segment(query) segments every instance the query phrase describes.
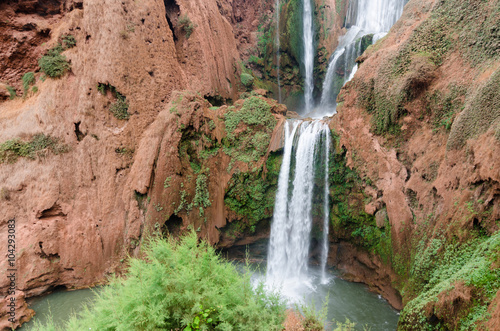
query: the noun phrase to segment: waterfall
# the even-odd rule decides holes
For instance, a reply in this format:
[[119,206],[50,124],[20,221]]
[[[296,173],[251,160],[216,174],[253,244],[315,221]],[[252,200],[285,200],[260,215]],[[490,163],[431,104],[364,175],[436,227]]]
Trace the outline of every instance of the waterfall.
[[[336,50],[332,55],[323,84],[323,89],[320,106],[324,114],[332,115],[331,109],[335,114],[335,100],[342,86],[353,77],[358,68],[355,62],[356,58],[362,54],[362,38],[366,36],[373,35],[371,43],[374,43],[388,32],[394,23],[398,20],[402,13],[406,0],[354,0],[349,3],[348,11],[348,15],[346,19],[346,24],[349,29],[345,36],[339,38],[339,44]],[[337,54],[342,50],[344,63],[339,63],[341,56]],[[341,77],[337,76],[337,71],[341,71]]]
[[[320,156],[328,163],[329,146],[326,150],[326,155],[321,154],[319,147],[322,140],[327,147],[330,142],[328,125],[320,121],[302,122],[292,120],[292,125],[288,121],[285,127],[285,141],[283,161],[280,170],[276,195],[275,209],[272,224],[268,256],[267,277],[268,283],[274,286],[283,282],[289,284],[307,282],[308,276],[308,263],[312,224],[313,191],[315,183],[314,179],[316,171],[315,162]],[[328,203],[324,209],[324,219],[328,225]],[[328,201],[328,188],[325,187],[324,198]],[[325,185],[329,181],[327,172],[325,178]],[[294,169],[290,169],[294,158]],[[328,230],[322,231],[327,234]]]
[[305,86],[304,90],[305,104],[305,109],[306,113],[310,111],[314,106],[313,102],[313,91],[314,87],[313,80],[314,60],[313,19],[313,12],[311,4],[311,0],[303,0],[303,39],[304,55],[305,77]]
[[280,0],[276,0],[275,8],[276,12],[276,45],[277,49],[276,53],[277,67],[277,75],[278,95],[278,102],[281,103],[282,101],[281,92],[280,71]]
[[325,79],[323,83],[323,92],[321,98],[321,105],[326,105],[332,89],[332,83],[334,76],[335,71],[334,71],[336,64],[338,60],[344,53],[346,49],[343,47],[344,48],[337,49],[332,56],[332,60],[330,61]]
[[299,122],[293,122],[293,127],[290,134],[290,122],[285,123],[285,139],[283,159],[280,170],[278,181],[278,187],[276,195],[271,234],[269,246],[267,272],[268,278],[279,276],[280,271],[285,270],[286,254],[285,244],[287,241],[288,232],[284,231],[287,225],[289,180],[291,160],[292,154],[293,142]]
[[330,140],[330,134],[329,130],[323,130],[325,137],[324,170],[324,186],[323,209],[323,236],[322,241],[321,264],[321,283],[325,284],[329,281],[326,276],[326,269],[329,247],[328,234],[329,236],[329,162]]

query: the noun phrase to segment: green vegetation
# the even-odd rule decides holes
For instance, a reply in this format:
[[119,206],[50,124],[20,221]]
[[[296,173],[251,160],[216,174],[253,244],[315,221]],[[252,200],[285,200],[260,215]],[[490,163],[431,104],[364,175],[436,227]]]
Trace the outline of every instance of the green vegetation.
[[266,101],[257,97],[250,97],[244,101],[242,108],[237,111],[228,111],[225,115],[225,126],[227,137],[223,139],[223,146],[224,152],[240,161],[245,162],[256,161],[266,153],[268,147],[272,132],[277,122],[271,112],[271,108]]
[[202,217],[204,216],[204,208],[211,206],[211,202],[210,202],[208,189],[207,178],[206,174],[199,174],[196,181],[196,187],[195,196],[192,203],[194,206],[199,208],[199,216]]
[[64,49],[68,49],[72,48],[76,46],[76,40],[74,37],[74,36],[67,34],[68,35],[63,35],[61,39],[62,39],[62,46]]
[[[487,306],[495,296],[500,287],[500,271],[498,261],[498,257],[500,253],[500,231],[489,237],[483,235],[464,244],[454,239],[448,240],[438,236],[426,241],[425,236],[419,241],[415,248],[413,261],[409,273],[410,281],[405,284],[404,291],[418,294],[415,298],[408,302],[401,314],[402,330],[410,329],[417,323],[423,325],[423,329],[437,329],[474,330],[478,327],[477,323],[488,319]],[[475,299],[452,302],[449,306],[438,305],[439,300],[448,296],[453,297],[453,292],[458,291],[458,295],[469,288]],[[433,314],[437,317],[432,323],[429,317]],[[448,314],[452,314],[453,319],[443,319]]]
[[117,92],[116,96],[117,100],[110,106],[109,110],[117,119],[124,120],[128,120],[130,116],[130,113],[128,112],[129,106],[124,96]]
[[452,125],[456,116],[456,114],[463,110],[466,91],[466,87],[453,84],[450,84],[448,88],[449,92],[444,95],[441,91],[437,90],[431,95],[427,95],[427,104],[428,112],[434,117],[434,125],[437,127],[443,127],[446,131],[450,131]]
[[[451,52],[459,51],[472,66],[486,66],[498,57],[497,45],[498,37],[496,30],[490,27],[500,25],[500,6],[492,6],[486,1],[473,2],[466,0],[455,1],[443,1],[433,8],[428,18],[413,31],[409,39],[405,41],[399,52],[379,69],[377,82],[365,82],[358,84],[358,95],[362,97],[361,103],[373,115],[372,131],[377,134],[399,134],[399,119],[406,114],[405,105],[426,90],[433,80],[437,69]],[[447,96],[433,95],[427,98],[430,103],[429,110],[437,112],[430,114],[438,125],[451,130],[448,149],[464,147],[464,142],[476,133],[485,132],[493,120],[498,118],[499,103],[491,93],[492,87],[499,84],[494,78],[489,84],[490,88],[485,87],[479,93],[483,95],[468,96],[464,115],[456,116],[464,100],[465,90],[457,94],[452,89]],[[457,125],[452,124],[458,120]]]
[[59,142],[58,138],[53,138],[44,134],[36,134],[30,141],[26,142],[22,141],[18,138],[6,141],[0,145],[0,164],[5,162],[9,163],[13,163],[17,161],[19,157],[26,157],[30,159],[34,159],[37,157],[44,156],[48,150],[57,155],[69,151],[69,147]]
[[65,56],[60,54],[68,48],[68,44],[64,43],[64,47],[60,42],[56,46],[48,50],[45,55],[40,58],[38,62],[42,72],[43,72],[48,76],[52,78],[57,78],[63,76],[71,67]]
[[279,173],[282,159],[282,155],[275,153],[271,153],[268,158],[266,165],[267,172],[264,172],[263,166],[251,172],[242,172],[236,171],[233,175],[226,191],[224,201],[226,206],[244,218],[244,221],[234,222],[229,225],[229,233],[243,233],[248,230],[253,233],[257,224],[261,221],[272,217]]
[[22,78],[23,88],[24,91],[23,96],[25,97],[27,94],[31,85],[33,85],[35,82],[36,81],[34,72],[29,72],[25,74],[24,74]]
[[114,98],[116,98],[115,102],[111,104],[109,110],[117,119],[124,120],[128,120],[130,117],[130,113],[128,112],[129,106],[128,101],[127,103],[126,97],[119,92],[117,90],[112,84],[97,83],[97,91],[103,95],[107,95],[108,90]]
[[500,120],[500,93],[497,92],[500,85],[500,69],[497,69],[483,85],[470,95],[466,103],[464,111],[458,116],[452,128],[447,144],[447,149],[453,149],[462,148],[465,144],[467,140],[475,137],[487,131],[495,122]]
[[[98,295],[96,303],[90,308],[84,309],[78,317],[73,317],[63,329],[68,330],[145,330],[260,330],[282,330],[286,306],[277,294],[265,291],[262,283],[255,288],[251,282],[249,273],[242,275],[238,273],[233,265],[222,260],[211,246],[204,241],[200,242],[195,233],[191,233],[177,241],[171,238],[166,240],[156,239],[149,241],[144,251],[146,256],[145,260],[131,259],[126,279],[113,278],[110,285],[104,288]],[[48,326],[39,328],[45,330],[52,329]]]
[[189,17],[185,14],[180,17],[178,23],[178,27],[183,30],[186,34],[186,39],[189,39],[190,36],[196,27],[196,25],[192,23],[192,22]]
[[383,229],[377,228],[375,217],[366,213],[364,209],[365,203],[369,198],[363,192],[363,187],[369,179],[361,179],[356,171],[347,167],[345,158],[346,152],[344,149],[336,152],[335,156],[330,162],[329,169],[329,173],[331,204],[332,208],[330,214],[330,218],[334,232],[337,237],[346,239],[360,247],[379,255],[385,263],[391,262],[392,255],[391,234],[391,229],[387,218]]
[[254,77],[251,75],[247,73],[242,73],[241,76],[241,81],[244,86],[248,88],[251,88],[254,82]]
[[9,99],[12,100],[16,97],[16,91],[14,87],[10,86],[7,85],[6,88],[9,93]]

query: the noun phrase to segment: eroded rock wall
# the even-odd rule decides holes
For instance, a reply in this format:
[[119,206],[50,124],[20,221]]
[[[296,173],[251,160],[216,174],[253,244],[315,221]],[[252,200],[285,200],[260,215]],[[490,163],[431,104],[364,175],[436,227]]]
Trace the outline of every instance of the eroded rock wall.
[[[336,232],[338,236],[352,242],[372,240],[375,228],[390,228],[390,250],[384,255],[377,250],[385,238],[375,237],[375,245],[364,248],[383,257],[396,273],[391,282],[401,293],[405,307],[402,312],[399,328],[405,330],[420,329],[422,321],[432,328],[458,329],[487,328],[498,324],[498,308],[494,303],[499,288],[498,275],[500,200],[500,141],[499,136],[500,106],[498,89],[492,91],[499,81],[498,24],[500,5],[498,1],[481,2],[456,0],[440,1],[408,1],[402,17],[385,38],[369,48],[358,60],[360,67],[353,80],[344,87],[338,99],[338,115],[332,119],[332,128],[340,137],[338,144],[346,150],[347,165],[359,174],[358,186],[363,187],[364,213],[375,216],[348,234]],[[355,265],[347,263],[346,270],[356,270]],[[356,277],[363,278],[362,269]],[[388,223],[383,225],[386,214]]]
[[[121,259],[129,253],[135,254],[145,229],[157,220],[145,217],[154,207],[146,208],[140,204],[142,195],[149,193],[155,179],[169,169],[158,167],[158,154],[167,159],[179,151],[166,144],[175,142],[179,122],[171,123],[164,127],[168,116],[174,91],[193,90],[200,108],[209,113],[209,100],[214,104],[238,99],[240,84],[240,57],[229,13],[234,3],[227,1],[164,0],[108,2],[90,0],[80,1],[40,1],[12,1],[0,4],[2,49],[0,55],[2,88],[13,85],[18,96],[10,101],[8,93],[3,93],[3,101],[0,105],[0,142],[30,141],[39,134],[62,147],[56,151],[52,146],[0,164],[1,207],[0,232],[7,234],[7,220],[15,220],[17,264],[16,297],[19,305],[16,320],[23,321],[32,314],[26,309],[24,298],[41,294],[57,286],[76,288],[92,285],[103,281],[107,275],[121,268]],[[38,70],[38,60],[48,49],[56,46],[67,34],[74,37],[76,46],[62,50],[72,69],[60,78],[51,79]],[[1,259],[2,276],[0,283],[2,297],[7,293],[6,260]],[[6,301],[2,298],[0,316],[0,328],[17,326],[6,321]],[[28,71],[34,72],[35,79],[25,92],[20,78]],[[109,109],[127,103],[126,116],[118,120]],[[213,224],[208,224],[203,228],[212,242],[218,242],[218,233]],[[218,201],[213,203],[214,209],[223,210],[224,187],[221,183]],[[203,121],[203,115],[187,114],[186,125]],[[221,227],[232,217],[221,211],[217,225]],[[228,174],[219,181],[216,177],[227,170],[222,168],[210,178],[210,182],[223,183]],[[1,247],[7,247],[7,237],[2,235],[0,241]]]

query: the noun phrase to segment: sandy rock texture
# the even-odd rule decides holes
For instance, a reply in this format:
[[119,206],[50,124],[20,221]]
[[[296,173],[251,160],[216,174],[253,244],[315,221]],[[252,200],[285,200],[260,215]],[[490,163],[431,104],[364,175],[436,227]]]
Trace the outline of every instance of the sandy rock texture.
[[[333,118],[331,126],[340,136],[340,145],[346,147],[348,165],[374,184],[369,190],[379,190],[382,204],[365,206],[365,210],[372,215],[382,208],[386,209],[391,228],[393,251],[400,260],[392,262],[395,269],[406,263],[411,266],[418,254],[416,244],[421,241],[427,244],[437,237],[444,242],[456,240],[462,244],[479,235],[490,235],[499,230],[500,208],[500,142],[497,125],[500,115],[498,92],[489,94],[489,87],[498,82],[500,63],[498,56],[490,55],[490,48],[468,48],[460,45],[467,43],[474,45],[483,41],[478,37],[475,41],[467,34],[470,28],[461,29],[463,25],[447,25],[438,31],[436,26],[445,20],[441,14],[444,4],[433,1],[410,1],[406,6],[402,17],[391,30],[387,37],[368,49],[358,60],[360,67],[353,80],[344,87],[338,99],[338,115]],[[471,285],[467,286],[456,284],[454,293],[464,304],[454,311],[444,298],[426,306],[424,317],[433,323],[444,323],[450,327],[457,326],[453,320],[460,309],[467,309],[478,294]],[[363,282],[377,284],[377,277],[370,276],[356,265],[364,256],[354,254],[355,258],[344,260],[342,268]],[[406,304],[420,293],[412,293],[406,284],[397,282],[409,275],[394,275],[392,282],[398,289],[405,289],[402,303]],[[491,314],[488,326],[498,325],[498,309],[493,301],[488,307]],[[487,17],[483,20],[470,20],[471,24],[492,24]],[[477,8],[463,11],[463,15],[472,17],[477,14]],[[424,49],[435,49],[433,55],[415,53]],[[437,32],[447,34],[441,39],[432,39]],[[454,1],[455,7],[467,6],[463,1]],[[450,19],[455,19],[456,12],[448,9]],[[401,64],[411,54],[408,67]],[[495,44],[495,35],[485,42]],[[414,324],[399,325],[410,330]],[[498,8],[498,2],[491,2],[491,8]],[[448,107],[445,115],[442,107]]]
[[[68,151],[57,155],[48,151],[36,159],[20,158],[16,163],[0,163],[1,209],[0,232],[6,234],[8,220],[16,219],[17,285],[19,296],[18,321],[31,314],[24,303],[24,298],[41,294],[57,286],[76,288],[96,284],[121,267],[120,259],[128,253],[134,254],[146,220],[135,196],[149,190],[148,184],[141,181],[150,177],[156,158],[149,158],[159,151],[150,148],[156,145],[168,153],[169,146],[148,140],[151,134],[163,136],[164,132],[151,132],[163,124],[174,90],[195,90],[205,108],[211,106],[206,99],[215,104],[238,97],[240,67],[239,42],[234,36],[232,8],[238,1],[165,0],[129,1],[114,2],[92,0],[42,1],[12,1],[0,3],[0,77],[2,96],[0,107],[0,144],[15,137],[28,142],[35,134],[42,133],[58,140]],[[37,64],[39,58],[68,34],[76,38],[76,46],[63,52],[72,69],[60,79],[43,79]],[[12,86],[22,95],[21,78],[27,71],[35,71],[37,91],[9,101],[6,85]],[[5,320],[6,260],[0,259],[1,328],[16,327]],[[129,107],[130,118],[126,121],[115,118],[108,109],[117,101],[116,92],[125,97]],[[97,88],[99,84],[115,88],[102,94]],[[0,241],[1,247],[6,247],[6,236],[2,235]],[[217,241],[217,235],[210,229],[212,243]],[[221,216],[219,223],[227,221]]]

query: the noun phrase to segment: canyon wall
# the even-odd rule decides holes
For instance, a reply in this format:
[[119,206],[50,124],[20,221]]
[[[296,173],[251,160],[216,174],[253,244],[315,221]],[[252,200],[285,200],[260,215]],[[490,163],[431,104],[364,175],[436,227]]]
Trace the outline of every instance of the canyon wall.
[[[345,85],[338,98],[338,115],[333,118],[330,126],[338,136],[337,151],[345,153],[348,171],[355,171],[357,179],[350,181],[354,184],[343,189],[350,197],[344,204],[346,210],[333,210],[334,241],[340,241],[341,246],[331,258],[355,279],[370,283],[382,294],[388,284],[399,290],[404,307],[399,324],[401,330],[440,329],[497,329],[499,324],[498,291],[500,244],[498,233],[500,221],[500,103],[498,89],[500,85],[500,30],[500,1],[483,2],[460,0],[436,1],[409,1],[406,6],[402,17],[387,36],[369,48],[357,61],[360,66],[353,80]],[[392,268],[383,275],[366,276],[370,270],[383,270],[385,265]],[[356,245],[355,249],[346,249],[345,240]]]
[[[272,204],[261,208],[240,206],[228,190],[242,190],[239,176],[268,177],[271,185],[263,185],[258,192],[248,192],[248,197],[264,199],[272,192],[272,177],[279,168],[279,154],[267,150],[274,126],[273,110],[279,119],[285,109],[255,94],[246,106],[242,99],[229,110],[227,106],[217,110],[217,106],[235,101],[244,88],[241,84],[240,52],[254,44],[255,38],[245,39],[234,26],[239,22],[247,24],[253,32],[252,16],[243,16],[242,11],[250,11],[253,5],[242,1],[169,0],[129,1],[9,1],[0,3],[0,33],[2,44],[0,55],[0,166],[1,246],[7,247],[8,220],[16,220],[16,284],[17,322],[28,320],[33,312],[26,307],[25,298],[38,295],[59,286],[71,288],[87,287],[104,281],[108,275],[122,269],[127,255],[136,255],[144,232],[166,232],[190,225],[211,242],[229,245],[246,232],[254,232],[258,222],[272,214]],[[242,119],[232,117],[231,139],[240,142],[238,148],[230,148],[223,154],[225,112],[238,113],[241,108],[254,106],[267,112],[273,127],[258,128],[256,123],[238,125]],[[1,288],[0,329],[16,327],[7,321],[7,259],[1,259]],[[180,146],[201,152],[204,147],[208,168],[197,169],[190,157]],[[53,79],[49,66],[43,73],[39,61],[45,54],[51,65],[62,65],[67,71]],[[217,230],[233,220],[239,220],[242,225],[230,231]],[[204,139],[199,149],[186,144],[203,135]],[[180,197],[179,187],[185,184],[176,176],[193,179],[185,182],[186,196]],[[262,131],[254,140],[248,138],[253,129]],[[189,218],[188,204],[196,209]],[[233,210],[225,206],[225,199],[232,203]],[[279,138],[274,138],[274,145],[279,149]],[[179,208],[182,199],[186,199],[186,206]],[[259,153],[249,152],[255,146]],[[269,154],[273,162],[266,164]],[[198,191],[209,195],[197,196]]]

